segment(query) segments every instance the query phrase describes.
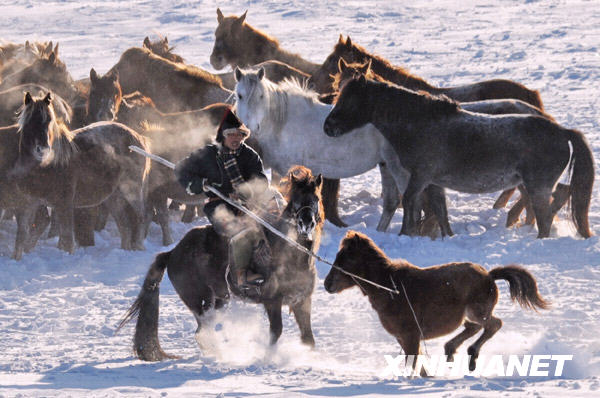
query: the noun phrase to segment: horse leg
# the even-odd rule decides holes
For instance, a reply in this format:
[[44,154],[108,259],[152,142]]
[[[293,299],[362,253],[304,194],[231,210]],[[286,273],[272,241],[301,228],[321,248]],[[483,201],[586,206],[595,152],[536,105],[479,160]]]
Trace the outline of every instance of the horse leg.
[[481,346],[495,334],[502,326],[502,320],[491,315],[483,322],[483,327],[484,331],[480,337],[468,348],[467,352],[470,357],[469,364],[469,370],[474,371],[476,367],[476,361],[479,355],[480,350]]
[[[406,356],[406,361],[408,361],[408,356],[413,356],[414,359],[412,364],[413,374],[416,368],[417,360],[417,356],[420,355],[420,339],[419,334],[409,333],[404,335],[396,337],[398,342],[401,346]],[[421,368],[420,375],[422,377],[426,377],[428,376],[425,370]]]
[[449,224],[447,206],[445,192],[444,188],[436,185],[431,184],[423,191],[429,196],[429,205],[432,211],[435,216],[440,227],[442,237],[447,236],[453,236],[454,234]]
[[537,238],[544,238],[549,236],[552,223],[552,215],[550,207],[550,203],[551,191],[547,189],[527,189],[530,195],[538,227],[538,234]]
[[95,246],[94,233],[94,228],[96,208],[92,207],[93,208],[78,208],[74,209],[74,227],[75,239],[80,246]]
[[556,214],[565,204],[568,201],[570,193],[570,186],[565,184],[559,183],[552,194],[551,212],[553,219]]
[[403,209],[403,222],[400,234],[405,235],[414,236],[417,232],[417,223],[420,218],[421,208],[421,193],[426,185],[423,181],[414,174],[410,178],[406,191],[405,191],[402,199]]
[[66,201],[66,203],[62,203],[60,206],[56,206],[55,208],[59,230],[59,237],[58,248],[72,254],[75,248],[74,231],[74,210],[72,201]]
[[117,226],[121,239],[121,249],[126,250],[132,250],[132,234],[129,217],[129,214],[126,210],[127,203],[119,191],[115,191],[104,203],[105,203]]
[[145,236],[147,236],[149,226],[152,220],[152,215],[156,209],[157,221],[161,228],[162,236],[162,242],[163,246],[171,245],[174,241],[172,237],[169,222],[169,215],[167,203],[169,198],[160,191],[158,190],[153,192],[148,195],[148,199],[145,210],[146,216],[145,215],[144,230]]
[[340,183],[340,179],[331,179],[323,178],[322,195],[325,215],[326,219],[336,226],[342,228],[347,227],[347,224],[342,221],[339,215],[338,210],[339,189]]
[[400,195],[395,180],[385,164],[384,162],[378,167],[380,168],[382,188],[383,202],[383,211],[377,227],[377,231],[385,232],[389,225],[394,214],[400,203]]
[[125,181],[119,186],[119,190],[129,205],[132,234],[131,237],[131,242],[132,250],[145,250],[144,244],[145,236],[144,222],[145,216],[144,193],[143,187],[136,185],[131,181]]
[[280,298],[276,300],[270,301],[264,303],[265,310],[266,310],[270,325],[270,345],[275,345],[282,333],[282,316],[281,312],[282,302]]
[[449,362],[453,361],[453,356],[455,353],[457,348],[465,341],[479,332],[482,328],[482,326],[476,323],[468,321],[465,321],[464,326],[464,330],[456,336],[447,342],[444,346],[445,354],[447,357],[447,361]]
[[[193,220],[196,214],[196,205],[185,205],[183,214],[181,220],[184,223],[191,223]],[[164,231],[163,233],[163,238],[164,236]]]
[[100,204],[97,209],[97,213],[94,228],[95,231],[102,231],[106,226],[108,220],[109,214],[109,210],[107,206],[103,204]]
[[16,210],[17,232],[16,236],[14,252],[12,258],[18,261],[22,258],[23,253],[25,249],[27,239],[29,236],[31,220],[33,218],[37,208],[36,204],[27,203],[23,207]]
[[302,343],[308,345],[314,349],[315,343],[311,327],[311,297],[309,296],[303,301],[299,304],[291,308],[292,312],[293,312],[301,333],[301,339]]
[[514,192],[516,188],[513,188],[503,191],[496,201],[493,206],[493,209],[499,209],[505,207],[508,201]]
[[25,245],[25,252],[28,253],[32,251],[36,245],[40,237],[44,232],[50,223],[50,217],[47,206],[43,205],[39,205],[36,212],[34,217],[33,222],[30,227],[29,236]]

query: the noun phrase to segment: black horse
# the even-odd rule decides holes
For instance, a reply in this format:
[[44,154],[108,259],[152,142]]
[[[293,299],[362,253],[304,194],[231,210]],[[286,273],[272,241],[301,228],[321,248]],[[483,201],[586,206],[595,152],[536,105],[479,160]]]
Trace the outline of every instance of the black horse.
[[[343,87],[336,104],[324,123],[324,132],[330,136],[339,136],[370,122],[387,138],[398,154],[402,165],[411,175],[403,199],[404,215],[401,233],[413,235],[420,215],[419,197],[422,191],[431,185],[450,188],[461,192],[482,193],[503,190],[523,184],[531,199],[538,227],[538,238],[548,237],[554,214],[561,207],[551,201],[553,189],[567,165],[571,173],[570,197],[573,221],[580,235],[586,238],[591,236],[588,219],[594,176],[594,162],[591,150],[582,132],[564,128],[552,121],[539,116],[525,115],[490,116],[461,110],[459,104],[443,96],[436,96],[366,79],[362,76],[351,80]],[[573,148],[573,156],[570,156],[569,142]]]
[[[171,281],[181,299],[194,315],[198,324],[195,336],[199,343],[202,315],[211,308],[219,309],[229,300],[229,286],[234,295],[263,304],[269,318],[271,344],[276,343],[282,332],[282,305],[288,305],[293,313],[299,326],[303,343],[314,347],[314,339],[310,323],[311,297],[315,285],[316,271],[314,265],[314,258],[292,247],[281,238],[267,230],[265,232],[271,246],[272,256],[270,275],[261,289],[260,293],[240,291],[228,270],[228,242],[214,231],[211,225],[190,230],[172,251],[158,254],[147,274],[141,292],[118,326],[117,331],[133,318],[137,318],[134,340],[134,352],[141,360],[156,361],[174,357],[162,351],[158,338],[159,286],[166,269]],[[291,187],[286,197],[288,202],[275,226],[279,230],[309,250],[315,252],[319,249],[323,217],[321,197],[322,176],[314,177],[308,169],[298,165],[290,170]]]

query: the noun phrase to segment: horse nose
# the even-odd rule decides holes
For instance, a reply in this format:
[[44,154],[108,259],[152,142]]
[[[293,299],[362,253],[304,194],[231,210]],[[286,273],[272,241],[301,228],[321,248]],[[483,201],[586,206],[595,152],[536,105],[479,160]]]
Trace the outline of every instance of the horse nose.
[[42,154],[43,150],[42,146],[38,144],[38,145],[35,146],[35,152],[38,154]]
[[333,282],[332,279],[329,274],[325,279],[324,284],[325,290],[330,293],[332,293],[332,286]]
[[325,121],[324,126],[324,132],[329,136],[335,136],[335,128],[334,123],[330,120],[329,116]]

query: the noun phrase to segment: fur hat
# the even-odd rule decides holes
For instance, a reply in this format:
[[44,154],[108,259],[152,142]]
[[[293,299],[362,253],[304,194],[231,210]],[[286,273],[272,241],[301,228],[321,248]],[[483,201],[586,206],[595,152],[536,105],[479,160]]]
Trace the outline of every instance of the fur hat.
[[231,129],[236,129],[242,133],[246,137],[250,136],[250,131],[239,119],[232,110],[230,107],[225,112],[222,119],[217,131],[216,142],[222,143],[224,139],[224,131]]

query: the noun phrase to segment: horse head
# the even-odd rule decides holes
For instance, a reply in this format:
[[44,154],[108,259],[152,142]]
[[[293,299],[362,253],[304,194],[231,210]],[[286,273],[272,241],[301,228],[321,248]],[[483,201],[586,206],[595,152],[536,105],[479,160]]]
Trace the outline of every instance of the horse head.
[[246,45],[242,40],[242,29],[246,17],[247,11],[240,17],[234,16],[225,17],[218,7],[217,12],[217,17],[218,25],[215,31],[215,43],[210,58],[210,63],[215,69],[220,70],[228,65],[244,67],[248,66],[244,62],[240,62],[239,56],[240,52],[240,46]]
[[368,121],[369,109],[369,105],[364,99],[364,95],[367,88],[366,78],[362,74],[360,77],[349,80],[342,89],[338,97],[335,105],[326,119],[324,123],[324,131],[328,136],[335,137],[342,135],[356,128],[363,127]]
[[321,66],[311,77],[310,82],[318,93],[328,93],[333,91],[332,83],[336,74],[338,73],[338,64],[340,59],[342,58],[349,63],[361,62],[354,59],[353,50],[352,52],[353,45],[349,36],[345,41],[340,33],[339,39],[335,46],[333,51],[326,59]]
[[257,133],[260,129],[260,125],[263,120],[268,115],[270,93],[266,84],[267,79],[264,78],[265,74],[265,70],[261,67],[257,72],[252,71],[246,72],[238,68],[235,69],[235,78],[237,82],[234,90],[236,102],[235,105],[236,113],[241,120],[253,133]]
[[338,72],[333,77],[332,90],[337,93],[347,82],[362,75],[371,79],[377,76],[371,71],[371,60],[364,63],[349,63],[344,60],[344,58],[339,58],[338,63]]
[[297,235],[303,239],[312,240],[317,227],[321,225],[324,219],[324,215],[321,198],[321,189],[323,180],[320,174],[315,177],[307,168],[300,166],[294,166],[289,173],[289,178],[291,185],[288,195],[288,204],[283,214],[288,214],[295,222]]
[[32,97],[28,91],[24,99],[24,104],[19,117],[18,122],[20,135],[19,150],[19,158],[16,169],[23,170],[36,165],[45,166],[49,164],[54,158],[53,146],[55,122],[54,110],[51,104],[52,98],[51,93],[47,93],[44,97]]
[[36,59],[32,64],[25,68],[6,77],[2,85],[8,87],[28,83],[35,83],[43,85],[50,88],[66,98],[74,91],[74,82],[65,65],[58,57],[58,44],[48,55],[45,54]]
[[327,292],[332,293],[337,293],[357,285],[356,279],[344,272],[346,272],[363,277],[365,277],[364,272],[365,256],[373,247],[377,249],[372,241],[366,236],[354,231],[348,231],[346,235],[340,243],[340,248],[336,256],[333,267],[325,278],[324,285]]
[[90,79],[91,83],[90,88],[87,107],[87,119],[88,123],[100,121],[111,121],[115,120],[123,99],[122,92],[117,71],[113,70],[101,77],[96,72],[93,68],[90,71]]
[[157,55],[170,61],[178,63],[183,63],[184,61],[182,57],[172,52],[174,48],[169,46],[168,37],[161,38],[157,41],[151,42],[147,35],[143,42],[143,47],[146,48],[156,55]]

